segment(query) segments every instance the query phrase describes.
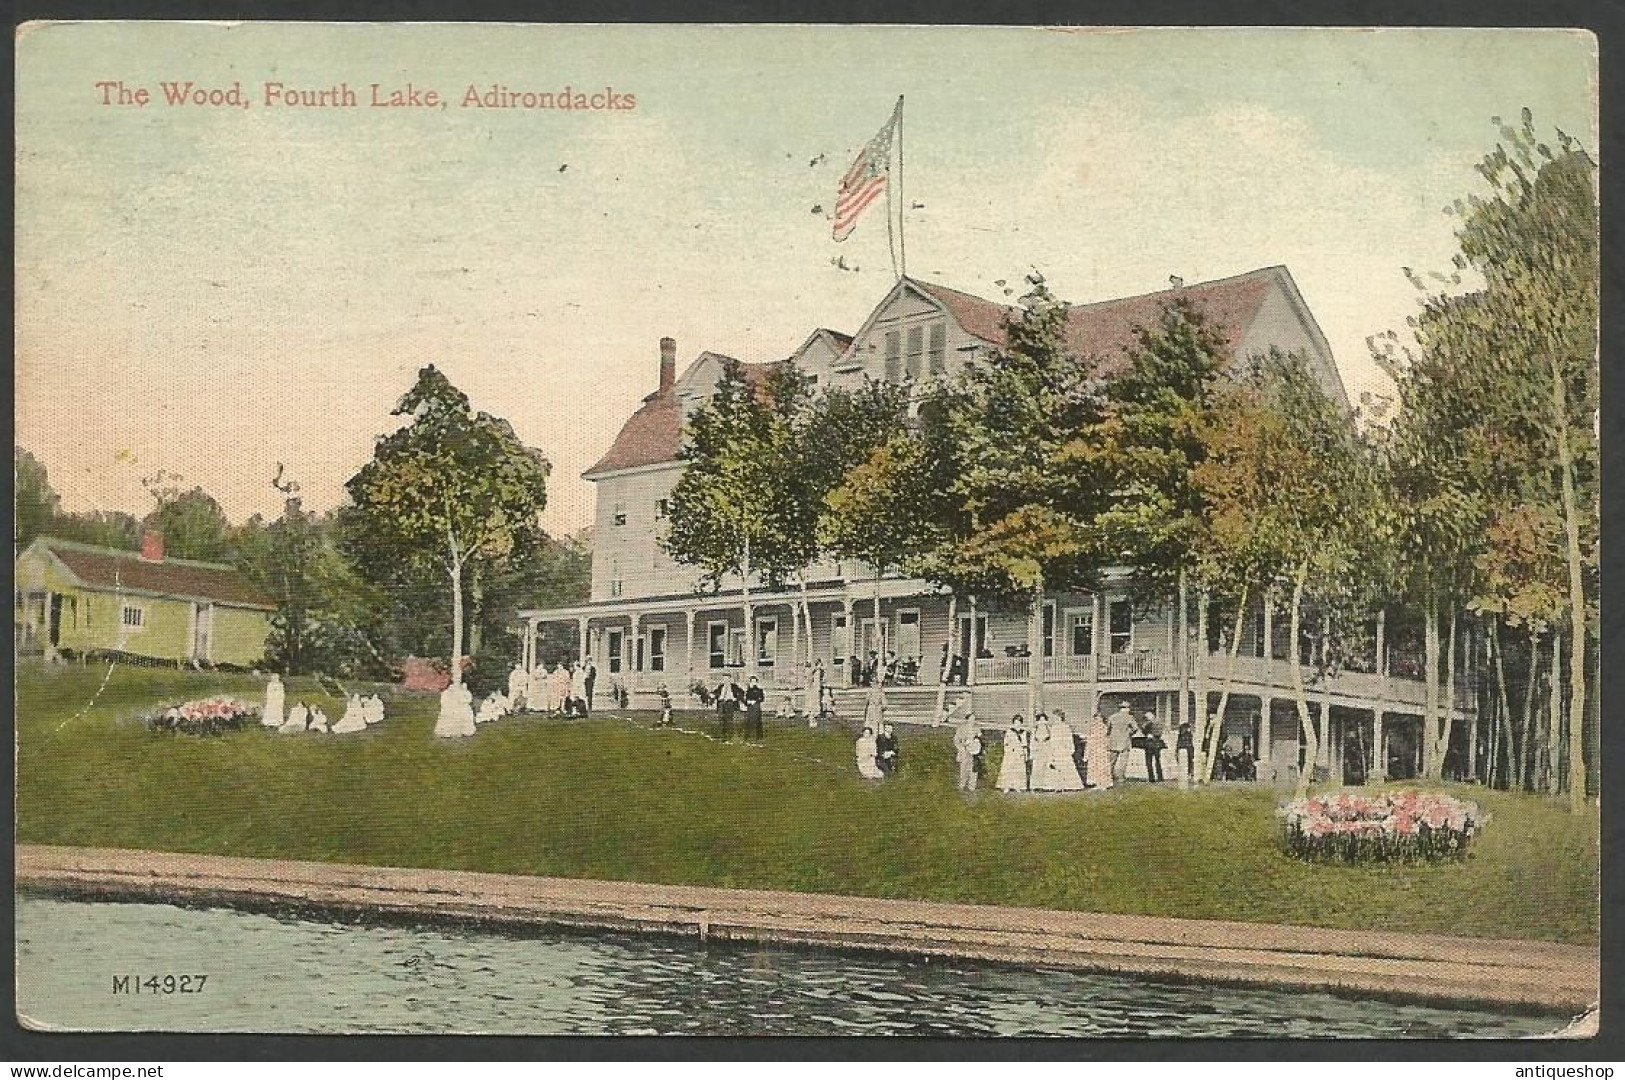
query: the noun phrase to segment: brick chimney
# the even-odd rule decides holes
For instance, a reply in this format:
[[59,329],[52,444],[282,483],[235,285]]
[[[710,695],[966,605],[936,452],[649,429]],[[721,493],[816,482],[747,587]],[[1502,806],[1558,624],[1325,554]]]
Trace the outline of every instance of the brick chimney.
[[668,395],[672,393],[675,383],[676,351],[676,344],[675,339],[663,336],[660,340],[660,370],[659,391],[660,395]]
[[164,541],[161,532],[149,530],[144,533],[142,538],[141,555],[143,560],[153,562],[162,562],[164,557]]

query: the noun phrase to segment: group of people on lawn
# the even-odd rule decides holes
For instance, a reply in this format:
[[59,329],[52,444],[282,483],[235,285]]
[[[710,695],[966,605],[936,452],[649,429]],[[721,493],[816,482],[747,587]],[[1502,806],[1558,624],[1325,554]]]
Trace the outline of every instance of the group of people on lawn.
[[[1061,792],[1109,788],[1126,780],[1130,755],[1139,749],[1145,756],[1147,782],[1160,783],[1165,779],[1160,756],[1167,747],[1156,713],[1149,711],[1137,722],[1127,701],[1120,701],[1117,710],[1103,719],[1097,711],[1085,736],[1074,732],[1062,709],[1053,718],[1040,711],[1029,729],[1021,715],[1015,715],[1003,735],[1003,756],[995,787],[1004,792]],[[954,739],[961,791],[974,791],[984,770],[986,744],[973,713],[967,713],[957,726]],[[1190,776],[1194,770],[1194,742],[1189,721],[1179,725],[1174,748]]]

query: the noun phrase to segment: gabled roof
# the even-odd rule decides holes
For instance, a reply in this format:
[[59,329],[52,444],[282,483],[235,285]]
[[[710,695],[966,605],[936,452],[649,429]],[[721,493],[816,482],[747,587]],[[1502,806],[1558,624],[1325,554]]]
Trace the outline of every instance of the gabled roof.
[[[1258,314],[1273,281],[1289,277],[1284,267],[1269,267],[1230,277],[1141,295],[1071,306],[1068,310],[1067,346],[1076,354],[1101,358],[1101,374],[1108,377],[1127,369],[1125,349],[1134,345],[1134,327],[1156,325],[1163,305],[1179,294],[1203,310],[1211,326],[1219,332],[1232,349],[1237,348]],[[937,284],[909,278],[903,280],[942,305],[967,333],[996,346],[1005,343],[1004,320],[1013,308]]]
[[737,363],[748,384],[758,393],[763,389],[769,376],[788,362],[745,363],[722,354],[706,351],[694,361],[668,392],[657,391],[645,397],[641,406],[624,425],[609,449],[582,477],[590,479],[626,470],[676,461],[681,448],[684,413],[676,388],[690,380],[696,368],[709,361]]
[[168,558],[157,562],[145,560],[138,552],[89,545],[43,536],[30,546],[44,549],[85,588],[95,590],[122,591],[190,600],[202,600],[237,606],[274,610],[275,604],[245,579],[239,571],[227,564]]

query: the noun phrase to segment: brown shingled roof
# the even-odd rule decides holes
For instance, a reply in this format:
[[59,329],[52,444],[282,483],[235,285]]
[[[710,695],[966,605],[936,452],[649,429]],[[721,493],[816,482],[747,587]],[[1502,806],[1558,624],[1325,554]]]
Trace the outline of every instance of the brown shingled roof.
[[[1134,345],[1133,327],[1156,325],[1162,306],[1176,295],[1170,289],[1141,295],[1069,307],[1067,346],[1078,355],[1096,355],[1104,361],[1102,374],[1111,375],[1126,369],[1125,349]],[[1274,267],[1224,279],[1185,286],[1179,291],[1205,313],[1211,325],[1221,333],[1231,348],[1237,348],[1265,298]],[[911,283],[943,304],[967,333],[995,344],[1004,344],[1003,319],[1012,308],[937,284],[909,279]]]
[[[657,392],[647,396],[641,406],[623,426],[612,446],[601,459],[582,475],[590,480],[602,474],[649,465],[668,463],[677,460],[682,438],[683,410],[675,393]],[[789,361],[774,361],[761,363],[740,363],[740,369],[748,384],[759,393],[765,387],[768,377]]]
[[174,559],[153,562],[143,559],[138,552],[99,547],[46,538],[41,543],[88,588],[129,591],[274,610],[274,602],[258,591],[235,569],[227,565]]
[[[1068,348],[1080,355],[1094,355],[1103,359],[1101,374],[1109,377],[1127,369],[1126,347],[1134,345],[1133,326],[1156,324],[1162,307],[1174,294],[1165,290],[1137,296],[1069,307]],[[681,448],[683,413],[675,395],[650,394],[623,427],[610,450],[582,476],[588,478],[632,468],[676,461]],[[1267,268],[1229,278],[1182,287],[1182,294],[1201,308],[1233,349],[1238,346],[1268,292],[1269,281],[1279,268]],[[944,286],[909,278],[909,283],[941,302],[968,334],[997,345],[1005,341],[1003,321],[1010,307]],[[788,361],[740,365],[750,384],[760,392],[770,374]],[[854,339],[838,331],[824,330],[847,348]]]

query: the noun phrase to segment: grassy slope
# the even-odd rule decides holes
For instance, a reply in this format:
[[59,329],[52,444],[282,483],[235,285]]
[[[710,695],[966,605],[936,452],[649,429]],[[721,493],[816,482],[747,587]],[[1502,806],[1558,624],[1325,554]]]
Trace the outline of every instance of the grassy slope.
[[[348,737],[290,737],[257,730],[217,739],[153,736],[138,720],[153,704],[225,691],[256,698],[260,683],[249,678],[118,668],[102,687],[105,668],[45,672],[35,666],[18,673],[18,840],[27,843],[104,846],[722,886],[771,888],[1131,913],[1596,942],[1598,911],[1597,821],[1545,800],[1472,789],[1495,815],[1487,834],[1466,864],[1398,868],[1307,865],[1275,848],[1274,792],[1243,787],[1182,792],[1131,786],[1105,794],[1069,797],[958,797],[947,734],[902,734],[905,772],[881,787],[856,777],[849,734],[770,725],[766,747],[718,744],[676,731],[650,730],[647,717],[568,722],[514,718],[483,728],[473,740],[448,744],[430,738],[436,704],[431,698],[396,695],[384,726]],[[287,700],[322,701],[333,720],[343,705],[295,679]]]

